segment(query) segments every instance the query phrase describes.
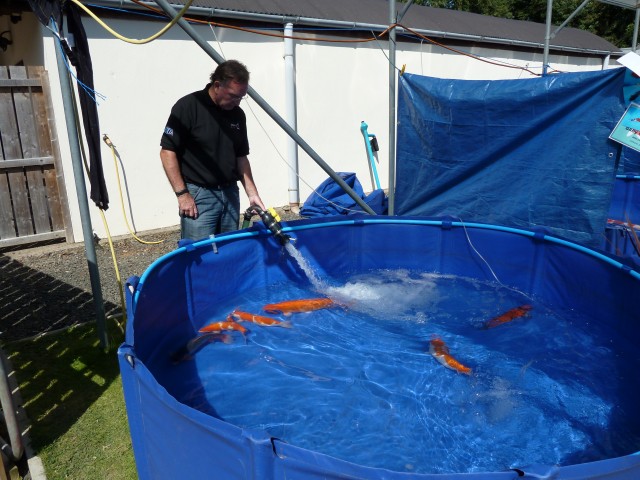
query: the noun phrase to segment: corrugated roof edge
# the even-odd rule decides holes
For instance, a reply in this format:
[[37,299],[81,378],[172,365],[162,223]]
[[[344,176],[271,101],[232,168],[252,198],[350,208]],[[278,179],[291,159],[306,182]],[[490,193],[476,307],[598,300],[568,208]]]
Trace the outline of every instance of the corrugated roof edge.
[[[188,14],[209,18],[227,18],[275,23],[292,23],[297,25],[363,29],[380,31],[387,28],[389,21],[388,0],[325,0],[318,2],[307,0],[194,0]],[[487,16],[454,10],[412,5],[400,23],[423,35],[436,38],[514,46],[537,49],[544,47],[545,24]],[[565,28],[550,40],[550,50],[595,55],[623,55],[622,50],[604,39],[590,32],[573,28]],[[116,4],[129,8],[128,2],[121,0],[96,0],[97,4]],[[183,6],[187,0],[169,0],[172,5]],[[551,26],[553,32],[558,26]]]
[[[475,40],[489,43],[516,44],[530,48],[544,46],[545,24],[494,17],[454,10],[412,5],[401,23],[421,33],[428,32],[434,37],[443,38],[457,38],[461,40]],[[266,14],[287,17],[297,20],[293,23],[317,25],[321,20],[328,20],[358,24],[375,24],[385,29],[388,24],[388,0],[324,0],[320,3],[309,0],[195,0],[193,4],[207,8],[232,11],[261,15]],[[622,54],[620,48],[590,32],[573,28],[564,28],[550,42],[550,49],[596,54]],[[173,3],[182,4],[184,0],[173,0]],[[403,8],[403,4],[398,4],[398,9]],[[552,32],[558,27],[552,26]]]

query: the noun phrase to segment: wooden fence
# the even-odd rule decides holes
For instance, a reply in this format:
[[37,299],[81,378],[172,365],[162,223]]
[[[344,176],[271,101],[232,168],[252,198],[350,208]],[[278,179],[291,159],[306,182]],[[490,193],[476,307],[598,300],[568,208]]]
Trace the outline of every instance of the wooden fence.
[[69,211],[65,191],[47,73],[43,67],[0,66],[0,248],[62,238],[73,241]]

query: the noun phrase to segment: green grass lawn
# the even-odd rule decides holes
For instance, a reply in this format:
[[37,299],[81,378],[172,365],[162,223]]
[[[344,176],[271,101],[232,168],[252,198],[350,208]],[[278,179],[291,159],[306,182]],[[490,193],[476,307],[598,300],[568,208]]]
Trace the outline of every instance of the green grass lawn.
[[31,423],[30,438],[34,453],[41,458],[48,479],[97,479],[132,480],[137,478],[125,408],[116,350],[122,341],[122,334],[114,328],[114,332],[110,332],[110,348],[107,353],[100,347],[94,322],[32,339],[8,343],[2,346],[16,373],[24,408]]

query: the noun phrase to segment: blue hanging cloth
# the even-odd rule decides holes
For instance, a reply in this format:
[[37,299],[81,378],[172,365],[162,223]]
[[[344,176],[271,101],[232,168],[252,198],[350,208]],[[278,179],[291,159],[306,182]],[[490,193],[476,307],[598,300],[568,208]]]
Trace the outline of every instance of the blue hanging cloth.
[[[305,217],[315,217],[333,215],[345,215],[353,213],[360,213],[364,210],[331,178],[328,178],[317,187],[307,199],[304,203],[301,209],[300,214]],[[375,190],[368,195],[365,195],[362,187],[354,172],[337,172],[341,179],[361,198],[377,214],[385,214],[387,211],[387,198],[382,189]]]

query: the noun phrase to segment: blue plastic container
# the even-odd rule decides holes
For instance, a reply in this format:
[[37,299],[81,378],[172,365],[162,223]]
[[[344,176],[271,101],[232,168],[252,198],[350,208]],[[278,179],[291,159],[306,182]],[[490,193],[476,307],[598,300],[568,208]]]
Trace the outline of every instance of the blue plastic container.
[[[136,465],[140,478],[239,479],[443,479],[589,478],[640,479],[640,455],[636,453],[595,462],[565,466],[543,465],[518,465],[509,470],[483,473],[421,474],[391,471],[354,464],[285,443],[261,431],[242,429],[177,401],[162,384],[168,376],[152,367],[175,346],[196,335],[203,312],[227,298],[282,282],[306,282],[306,277],[268,231],[256,226],[248,230],[216,237],[217,253],[212,247],[212,239],[182,247],[158,260],[139,278],[131,278],[127,286],[128,318],[126,340],[118,352]],[[595,321],[604,322],[627,338],[640,339],[640,273],[614,258],[538,231],[528,231],[483,224],[465,224],[449,219],[439,219],[350,216],[284,224],[284,231],[295,238],[297,248],[321,276],[332,277],[346,271],[356,273],[384,269],[411,269],[492,281],[494,272],[503,284],[535,296],[555,308],[583,312]],[[636,404],[640,391],[640,379],[634,384],[621,385],[622,402]],[[635,352],[619,352],[620,361],[639,355]]]
[[640,232],[635,225],[640,224],[640,176],[633,174],[624,175],[617,175],[614,184],[611,203],[608,215],[608,221],[605,231],[605,235],[602,245],[603,250],[616,255],[629,256],[636,262],[640,262],[638,239]]

